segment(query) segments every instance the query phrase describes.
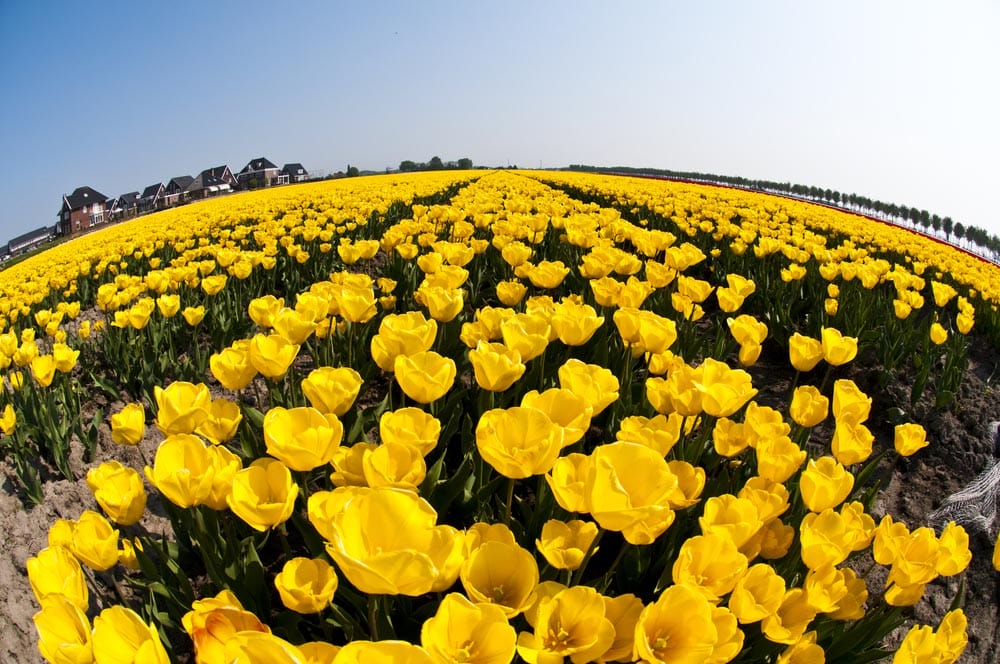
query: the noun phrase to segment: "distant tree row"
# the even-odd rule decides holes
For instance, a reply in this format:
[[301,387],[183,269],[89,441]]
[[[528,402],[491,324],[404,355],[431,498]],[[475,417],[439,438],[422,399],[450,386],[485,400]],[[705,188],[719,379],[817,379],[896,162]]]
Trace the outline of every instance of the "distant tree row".
[[597,167],[577,164],[568,166],[568,170],[657,176],[725,185],[769,193],[774,193],[822,203],[843,209],[887,220],[902,226],[920,230],[929,235],[942,236],[947,241],[996,261],[1000,260],[1000,239],[977,227],[954,222],[950,216],[942,217],[917,208],[874,200],[854,193],[847,194],[834,190],[811,186],[762,180],[747,179],[742,177],[650,168],[618,167]]
[[434,156],[427,162],[415,162],[411,160],[405,160],[400,163],[399,167],[399,171],[404,172],[425,171],[457,169],[462,170],[473,169],[473,163],[471,159],[467,158],[462,158],[455,161],[443,162],[439,156]]

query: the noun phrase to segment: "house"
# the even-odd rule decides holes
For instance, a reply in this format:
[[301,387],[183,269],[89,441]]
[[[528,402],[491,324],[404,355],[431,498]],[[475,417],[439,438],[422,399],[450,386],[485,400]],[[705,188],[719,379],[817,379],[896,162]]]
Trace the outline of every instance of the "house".
[[227,165],[223,165],[204,170],[183,190],[183,201],[200,199],[232,191],[238,183]]
[[194,178],[186,175],[184,176],[178,176],[171,179],[164,188],[162,196],[160,200],[162,201],[159,207],[171,207],[179,204],[184,201],[184,193],[188,186],[193,182]]
[[240,189],[252,189],[270,186],[275,183],[279,170],[277,166],[264,157],[260,157],[250,161],[236,176],[238,183]]
[[68,195],[64,195],[62,207],[58,215],[61,235],[70,235],[105,222],[105,203],[108,198],[90,187],[85,186],[78,188]]
[[122,195],[106,203],[106,209],[111,219],[120,220],[134,218],[138,213],[140,195],[138,191],[133,191]]
[[165,193],[165,187],[162,182],[147,186],[138,199],[138,212],[143,213],[152,211],[162,206],[162,199]]
[[309,174],[300,163],[289,163],[284,165],[279,174],[279,179],[283,179],[282,184],[292,183],[304,181],[309,178]]
[[45,226],[18,236],[8,242],[6,245],[0,246],[0,253],[7,257],[16,255],[27,252],[50,241],[56,237],[60,226],[57,224],[53,226]]

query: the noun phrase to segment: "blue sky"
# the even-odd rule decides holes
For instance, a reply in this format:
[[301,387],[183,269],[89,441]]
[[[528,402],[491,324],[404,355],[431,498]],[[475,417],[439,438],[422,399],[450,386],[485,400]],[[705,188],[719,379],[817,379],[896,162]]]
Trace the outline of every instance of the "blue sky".
[[1000,149],[1000,5],[995,2],[777,2],[450,2],[278,3],[274,2],[70,3],[0,0],[0,134],[3,159],[0,169],[0,242],[55,220],[63,195],[86,184],[111,197],[222,163],[236,171],[262,154],[276,163],[301,162],[307,169],[384,169],[408,160],[471,158],[476,164],[554,167],[575,163],[661,167],[803,183],[917,207],[1000,234],[994,198]]

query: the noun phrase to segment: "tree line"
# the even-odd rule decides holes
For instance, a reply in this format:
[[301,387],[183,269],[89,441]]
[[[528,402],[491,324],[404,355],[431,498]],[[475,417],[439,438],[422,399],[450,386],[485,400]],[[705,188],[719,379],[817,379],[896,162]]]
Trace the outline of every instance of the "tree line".
[[995,261],[1000,260],[1000,239],[977,226],[964,225],[948,216],[942,217],[922,209],[880,201],[852,193],[848,194],[826,188],[766,180],[749,179],[744,177],[650,168],[618,167],[601,167],[575,164],[569,166],[568,170],[637,175],[650,175],[724,185],[769,193],[775,193],[829,205],[842,209],[888,220],[905,227],[919,228],[927,235],[944,236],[945,241],[976,252]]
[[410,160],[404,160],[399,164],[399,172],[429,171],[438,170],[467,170],[473,168],[473,161],[468,158],[462,158],[455,161],[443,162],[439,156],[434,156],[427,162],[417,162]]

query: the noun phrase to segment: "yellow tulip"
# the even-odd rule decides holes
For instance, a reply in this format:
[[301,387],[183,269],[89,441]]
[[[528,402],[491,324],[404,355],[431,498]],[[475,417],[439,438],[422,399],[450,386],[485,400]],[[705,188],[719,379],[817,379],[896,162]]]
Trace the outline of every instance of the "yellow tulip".
[[80,352],[71,348],[65,344],[56,342],[52,345],[52,355],[56,370],[62,373],[70,373],[76,365]]
[[54,378],[56,368],[55,361],[52,355],[39,355],[31,360],[30,365],[32,375],[39,386],[45,388],[50,386]]
[[303,393],[313,407],[324,413],[331,413],[339,417],[347,413],[351,408],[360,391],[363,381],[359,373],[350,367],[321,367],[312,371],[301,383]]
[[409,355],[401,355],[396,357],[393,368],[396,379],[406,396],[421,404],[428,404],[442,397],[452,388],[456,375],[456,366],[454,360],[429,350]]
[[314,641],[301,644],[297,647],[304,659],[304,664],[331,664],[341,649],[341,647],[322,641]]
[[298,354],[299,346],[291,343],[281,335],[275,334],[267,335],[257,334],[250,340],[249,353],[250,363],[257,372],[272,380],[277,380],[284,376]]
[[342,647],[336,658],[336,664],[367,664],[375,661],[381,664],[432,664],[433,661],[428,653],[422,648],[404,641],[394,640],[375,641],[355,640]]
[[264,457],[255,461],[248,467],[235,473],[232,485],[232,492],[227,497],[227,503],[234,514],[256,530],[263,531],[283,523],[291,516],[299,489],[293,480],[290,471],[281,461]]
[[[929,333],[931,341],[936,345],[941,345],[945,343],[948,337],[948,332],[940,323],[935,321],[931,325]],[[32,366],[34,366],[33,362]]]
[[519,479],[549,472],[560,452],[562,441],[561,431],[543,411],[534,408],[514,407],[507,409],[494,409],[486,412],[480,418],[475,431],[477,448],[484,460],[505,477]]
[[205,313],[204,306],[192,307],[189,306],[184,308],[181,312],[182,315],[189,326],[193,327],[197,325],[203,320]]
[[786,593],[777,611],[763,619],[761,628],[765,637],[772,642],[792,645],[802,637],[809,625],[816,616],[818,612],[811,607],[805,590],[801,588],[790,588]]
[[205,444],[200,438],[189,434],[175,434],[167,437],[157,449],[152,467],[146,466],[144,470],[146,478],[169,500],[176,505],[183,508],[191,507],[203,503],[210,494],[215,472]]
[[282,337],[289,343],[295,345],[304,343],[316,330],[316,321],[294,309],[282,308],[271,320],[274,333]]
[[362,459],[362,472],[367,486],[371,487],[392,486],[414,490],[423,482],[426,474],[426,465],[423,457],[416,447],[403,443],[386,441],[381,445],[365,450]]
[[141,403],[129,403],[117,413],[111,415],[110,422],[112,439],[115,443],[123,445],[136,445],[141,442],[145,434],[145,412]]
[[936,306],[940,308],[944,307],[957,295],[957,291],[952,286],[933,280],[931,282],[932,292]]
[[238,598],[229,590],[222,590],[214,597],[194,601],[190,610],[182,618],[182,626],[193,642],[196,663],[209,663],[227,661],[224,656],[226,642],[238,633],[260,632],[269,633],[271,629],[263,624],[256,615],[244,609]]
[[506,306],[515,306],[522,301],[527,292],[527,287],[521,282],[517,280],[499,281],[496,286],[496,294],[498,299]]
[[363,442],[359,442],[350,446],[342,445],[335,450],[331,463],[335,470],[329,475],[332,482],[336,487],[347,486],[359,486],[368,487],[364,472],[364,457],[378,446],[377,445]]
[[47,597],[56,596],[65,598],[84,611],[88,608],[89,596],[87,583],[80,563],[68,547],[72,545],[71,534],[66,546],[51,545],[41,550],[33,557],[28,559],[25,564],[29,582],[37,601],[41,604]]
[[532,664],[561,661],[568,656],[573,664],[582,664],[598,660],[611,646],[615,639],[614,625],[605,617],[605,603],[601,595],[588,586],[576,586],[560,591],[539,607],[533,632],[523,632],[518,635],[517,650],[522,659]]
[[251,300],[248,306],[248,312],[254,323],[263,328],[270,328],[273,324],[273,320],[284,307],[284,298],[277,298],[273,295],[268,294]]
[[846,337],[838,330],[834,328],[822,328],[821,335],[821,342],[823,357],[827,363],[833,366],[839,366],[851,361],[856,357],[858,349],[858,340],[853,337]]
[[532,267],[531,267],[526,276],[535,287],[546,289],[553,289],[559,286],[571,270],[560,261],[550,261],[544,260]]
[[96,571],[105,571],[115,565],[118,561],[118,531],[114,529],[105,517],[91,510],[85,510],[74,525],[71,549],[74,555],[82,562]]
[[758,476],[749,478],[739,492],[738,497],[747,499],[753,502],[762,521],[766,523],[780,516],[790,507],[788,490],[781,484],[763,477]]
[[865,422],[869,417],[872,399],[863,393],[852,380],[843,379],[835,381],[833,393],[833,411],[834,417],[838,424],[842,422],[855,424]]
[[756,551],[751,555],[745,546],[754,540],[764,525],[753,502],[746,498],[739,498],[730,494],[723,494],[706,499],[703,514],[698,520],[702,535],[716,534],[730,541],[744,554],[751,558],[756,555]]
[[6,404],[0,417],[0,431],[2,431],[4,435],[11,435],[15,428],[17,420],[16,414],[10,403]]
[[850,465],[866,461],[872,455],[874,437],[870,430],[863,424],[856,424],[849,420],[837,421],[831,446],[833,454],[839,462],[845,465]]
[[423,284],[414,292],[414,299],[428,310],[430,317],[439,322],[446,323],[455,319],[464,307],[464,291],[460,289],[452,289],[430,286]]
[[574,570],[578,569],[596,537],[598,530],[596,524],[579,520],[572,520],[568,522],[550,519],[543,526],[540,539],[536,539],[536,548],[555,569]]
[[263,420],[263,433],[268,453],[280,460],[291,469],[298,471],[308,471],[330,462],[335,449],[339,446],[343,437],[343,427],[338,418],[332,414],[326,415],[312,407],[300,407],[289,409],[275,407],[268,411]]
[[711,534],[687,538],[681,546],[672,569],[673,583],[686,585],[702,594],[706,599],[714,604],[722,596],[732,591],[736,583],[747,570],[748,561],[746,556],[740,553],[735,542],[725,534]]
[[534,602],[534,591],[539,579],[538,565],[530,552],[514,543],[498,541],[487,541],[474,548],[461,566],[460,578],[467,594],[472,601],[498,606],[507,618],[514,618]]
[[604,321],[590,305],[576,303],[566,300],[557,305],[550,322],[560,341],[569,346],[580,346],[586,344]]
[[941,576],[953,576],[962,572],[966,569],[973,558],[969,546],[969,536],[963,527],[950,521],[945,527],[939,537],[939,546],[938,553],[935,563],[935,572]]
[[475,349],[469,352],[469,359],[473,367],[476,381],[481,388],[490,391],[498,392],[505,391],[524,374],[526,368],[521,359],[520,353],[502,344],[480,341]]
[[804,427],[813,427],[825,420],[828,414],[829,404],[829,399],[820,393],[815,386],[800,386],[795,389],[789,408],[789,415],[794,422]]
[[425,411],[411,407],[384,412],[379,421],[379,429],[381,440],[385,442],[394,442],[406,444],[417,449],[422,456],[429,454],[437,445],[441,430],[441,424],[439,420]]
[[216,445],[227,442],[235,437],[239,425],[242,420],[242,413],[237,403],[220,397],[212,400],[210,408],[210,417],[196,429],[196,433]]
[[955,662],[959,660],[967,646],[968,640],[967,628],[968,622],[962,609],[958,608],[948,612],[943,618],[935,634],[935,640],[938,652],[942,653],[942,660],[946,662]]
[[828,563],[818,568],[809,570],[802,586],[806,591],[806,600],[813,609],[820,613],[833,613],[838,609],[840,600],[846,596],[848,592],[845,578],[836,567]]
[[227,390],[238,391],[248,386],[257,374],[257,370],[251,362],[249,345],[249,341],[239,341],[217,353],[212,354],[209,359],[210,367],[212,374]]
[[756,444],[756,453],[759,475],[774,482],[782,483],[788,480],[801,466],[808,454],[787,436],[760,439]]
[[824,356],[823,346],[822,341],[807,337],[795,332],[789,340],[789,353],[791,363],[796,370],[802,372],[807,372],[812,370]]
[[382,319],[377,334],[373,336],[370,345],[372,357],[383,371],[393,372],[396,357],[403,355],[410,355],[429,350],[434,341],[437,330],[437,322],[432,319],[428,320],[419,312],[408,312],[404,314],[391,314]]
[[749,568],[745,574],[736,582],[728,603],[730,609],[741,624],[758,622],[777,611],[783,599],[786,588],[785,580],[775,572],[774,568],[766,564],[756,564]]
[[145,624],[139,615],[125,607],[116,605],[104,609],[93,621],[92,643],[95,662],[131,663],[168,664],[169,660],[158,633],[151,623]]
[[574,453],[557,459],[550,472],[544,476],[547,483],[552,491],[557,503],[564,509],[570,512],[583,513],[588,512],[587,500],[588,478],[592,469],[592,460],[590,456],[578,453]]
[[[452,526],[436,525],[437,514],[426,501],[411,491],[389,487],[371,489],[360,487],[344,487],[336,489],[327,496],[313,494],[308,501],[309,520],[328,541],[326,549],[348,581],[362,592],[373,594],[398,594],[417,596],[432,591],[444,591],[457,580],[460,568],[466,557],[465,538]],[[386,523],[397,524],[392,528],[385,528]]]
[[435,615],[425,621],[421,630],[421,645],[435,664],[446,664],[463,660],[486,664],[507,664],[513,660],[516,646],[516,634],[500,607],[484,603],[473,603],[459,593],[449,593],[439,602]]
[[564,389],[568,389],[584,399],[593,408],[593,416],[597,415],[619,398],[619,382],[609,369],[593,364],[588,364],[576,359],[569,359],[558,370],[559,386]]
[[728,417],[744,406],[758,391],[753,387],[750,374],[742,370],[734,370],[724,363],[707,357],[702,365],[695,369],[692,381],[701,394],[702,409],[709,415],[716,417]]
[[88,664],[93,661],[93,652],[90,623],[84,611],[67,598],[59,595],[50,595],[40,602],[41,610],[32,617],[38,634],[38,649],[47,662],[57,662],[61,664]]
[[641,613],[635,629],[634,657],[654,664],[698,664],[708,661],[718,641],[719,634],[712,616],[713,605],[696,589],[683,583],[665,588],[655,602],[646,606]]
[[275,577],[274,582],[283,605],[287,608],[301,614],[317,613],[325,609],[332,601],[338,584],[336,575],[332,567],[325,560],[297,557],[286,561],[281,571]]
[[220,292],[225,286],[227,282],[227,275],[212,275],[203,278],[200,283],[201,287],[208,296],[213,296]]
[[810,461],[800,477],[799,486],[803,500],[810,511],[819,513],[829,508],[834,508],[838,506],[847,498],[854,486],[854,476],[850,473],[835,459],[829,455]]
[[628,542],[639,545],[651,543],[673,523],[675,514],[669,504],[678,486],[678,479],[662,456],[650,448],[634,443],[618,442],[599,446],[592,455],[584,491],[586,508],[602,528],[621,532]]
[[853,540],[846,521],[842,515],[828,508],[820,513],[811,513],[804,516],[800,524],[801,556],[803,561],[809,569],[816,569],[826,564],[837,565],[844,561],[852,550]]
[[838,601],[836,610],[828,614],[833,620],[857,620],[865,616],[864,605],[868,598],[867,586],[864,579],[859,577],[849,568],[843,568],[838,570],[846,587],[847,591]]
[[548,319],[540,315],[530,314],[517,314],[502,321],[499,326],[504,345],[520,354],[523,363],[542,355],[550,340],[552,329]]
[[178,295],[174,294],[162,294],[156,300],[156,305],[161,315],[165,318],[170,318],[176,315],[180,309],[180,299]]
[[95,499],[104,511],[115,523],[126,526],[133,525],[139,521],[145,509],[147,497],[140,474],[133,469],[123,466],[119,461],[108,461],[88,471],[86,478],[87,484],[94,495]]
[[638,443],[649,447],[666,456],[680,439],[683,418],[675,413],[669,416],[659,415],[652,418],[648,418],[641,416],[632,416],[623,418],[615,435],[616,440]]
[[583,399],[569,390],[558,388],[551,388],[541,393],[536,390],[529,391],[522,397],[521,406],[539,410],[546,414],[555,425],[561,429],[561,447],[564,448],[577,442],[583,438],[590,426],[592,409]]
[[157,404],[157,413],[156,426],[167,436],[175,434],[190,434],[211,416],[211,397],[208,387],[202,383],[196,384],[183,381],[172,382],[166,389],[155,385],[154,393]]

